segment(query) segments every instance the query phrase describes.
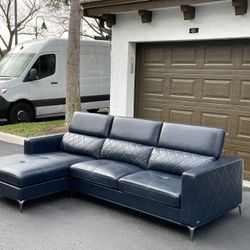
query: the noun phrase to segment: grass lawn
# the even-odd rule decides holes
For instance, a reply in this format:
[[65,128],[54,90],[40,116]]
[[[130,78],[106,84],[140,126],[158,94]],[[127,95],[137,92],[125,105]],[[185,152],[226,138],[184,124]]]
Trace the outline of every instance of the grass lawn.
[[30,123],[22,123],[10,125],[6,125],[0,126],[0,132],[4,132],[24,137],[31,137],[45,135],[59,133],[67,131],[64,122],[64,120],[53,120],[51,121],[34,122]]

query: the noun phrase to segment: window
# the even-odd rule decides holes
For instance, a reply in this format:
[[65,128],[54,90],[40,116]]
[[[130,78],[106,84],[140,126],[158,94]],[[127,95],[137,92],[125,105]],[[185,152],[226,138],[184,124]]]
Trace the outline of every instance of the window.
[[46,54],[48,55],[43,55],[39,57],[32,67],[32,69],[37,69],[38,79],[42,79],[49,76],[53,75],[55,73],[56,65],[56,58],[54,54]]
[[31,53],[9,53],[1,60],[0,65],[0,76],[9,77],[16,77],[20,76],[23,72],[24,70],[31,61],[33,58],[35,54]]

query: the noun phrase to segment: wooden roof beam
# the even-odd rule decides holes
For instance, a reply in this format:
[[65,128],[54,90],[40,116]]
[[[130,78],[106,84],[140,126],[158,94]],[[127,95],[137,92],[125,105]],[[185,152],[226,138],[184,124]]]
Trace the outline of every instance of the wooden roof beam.
[[96,7],[88,7],[87,3],[82,2],[82,6],[85,10],[85,13],[89,16],[100,16],[103,14],[114,14],[118,13],[135,11],[142,10],[151,10],[155,9],[172,7],[176,6],[187,5],[191,5],[205,3],[223,1],[225,0],[151,0],[129,1],[131,0],[123,1],[118,1],[120,0],[113,1],[113,5],[105,5],[105,0],[102,1],[94,2],[92,5]]
[[183,12],[184,20],[191,20],[195,18],[195,7],[187,5],[181,5],[181,11]]
[[248,5],[248,1],[246,0],[232,0],[232,5],[234,6],[235,10],[235,15],[243,15],[247,13]]
[[112,14],[104,14],[102,17],[102,18],[106,23],[107,27],[112,28],[112,26],[116,24],[116,15]]
[[98,1],[92,1],[88,2],[84,1],[80,1],[80,2],[84,8],[91,8],[107,6],[112,6],[120,4],[125,4],[139,2],[145,2],[150,0],[100,0]]
[[138,13],[141,17],[142,23],[151,23],[152,21],[152,11],[144,10],[139,10]]

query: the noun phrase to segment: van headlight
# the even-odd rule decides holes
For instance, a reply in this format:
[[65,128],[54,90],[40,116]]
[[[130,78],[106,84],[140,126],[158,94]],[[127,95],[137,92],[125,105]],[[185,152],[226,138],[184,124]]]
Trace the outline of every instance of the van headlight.
[[2,88],[4,89],[0,89],[0,96],[5,94],[6,93],[8,89]]

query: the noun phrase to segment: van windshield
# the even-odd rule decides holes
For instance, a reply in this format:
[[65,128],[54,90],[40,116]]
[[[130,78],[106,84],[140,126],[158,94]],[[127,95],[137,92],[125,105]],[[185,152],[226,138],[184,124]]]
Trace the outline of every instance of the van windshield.
[[26,67],[31,61],[35,54],[33,53],[8,53],[0,62],[0,77],[16,77],[20,76]]

